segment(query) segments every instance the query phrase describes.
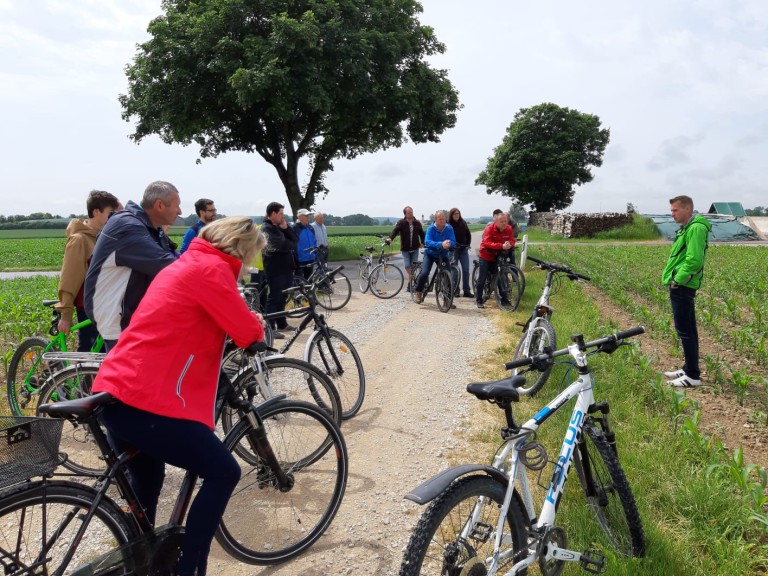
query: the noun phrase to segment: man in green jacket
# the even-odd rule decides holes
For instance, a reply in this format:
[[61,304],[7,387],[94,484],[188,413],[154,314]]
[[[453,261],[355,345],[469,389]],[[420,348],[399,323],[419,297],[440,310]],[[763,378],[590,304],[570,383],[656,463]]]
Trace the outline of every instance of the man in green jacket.
[[702,283],[705,258],[711,224],[701,215],[693,215],[693,202],[691,198],[683,195],[670,199],[671,212],[673,219],[682,227],[678,231],[662,275],[662,284],[668,286],[675,328],[681,342],[685,361],[682,369],[665,372],[664,375],[670,379],[667,383],[677,387],[692,387],[701,385],[699,362],[699,345],[695,314],[695,296]]

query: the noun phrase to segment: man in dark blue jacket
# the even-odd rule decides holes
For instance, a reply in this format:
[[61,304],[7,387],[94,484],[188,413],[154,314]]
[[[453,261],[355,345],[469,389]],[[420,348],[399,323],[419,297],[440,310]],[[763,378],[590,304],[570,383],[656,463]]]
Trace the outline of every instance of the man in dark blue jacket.
[[192,240],[197,237],[201,229],[206,225],[214,221],[217,215],[217,210],[214,204],[214,201],[206,198],[200,198],[195,204],[195,211],[199,221],[188,229],[183,238],[179,254],[183,254],[187,249]]
[[[265,313],[269,313],[281,311],[285,308],[286,297],[283,291],[291,286],[293,281],[294,260],[298,239],[295,232],[287,223],[284,217],[284,206],[277,202],[271,202],[266,209],[266,216],[263,222],[261,230],[267,237],[267,245],[262,254],[269,291],[265,308]],[[283,317],[273,323],[273,328],[278,331],[286,331],[292,329]],[[284,337],[276,331],[273,336],[277,338]]]
[[167,236],[160,231],[161,226],[173,224],[181,213],[179,193],[175,186],[167,182],[158,181],[152,183],[146,188],[140,206],[131,201],[127,203],[125,210],[115,213],[107,222],[97,240],[85,282],[85,309],[104,339],[108,350],[116,343],[123,329],[127,327],[133,314],[153,279],[159,271],[176,260],[175,254],[170,250]]

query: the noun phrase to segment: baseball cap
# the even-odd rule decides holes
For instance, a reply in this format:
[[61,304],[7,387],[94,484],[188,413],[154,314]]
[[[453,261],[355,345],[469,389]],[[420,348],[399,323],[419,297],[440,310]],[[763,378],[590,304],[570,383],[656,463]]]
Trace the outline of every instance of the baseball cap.
[[304,215],[308,216],[314,214],[314,213],[306,209],[302,208],[297,211],[297,216],[304,216]]

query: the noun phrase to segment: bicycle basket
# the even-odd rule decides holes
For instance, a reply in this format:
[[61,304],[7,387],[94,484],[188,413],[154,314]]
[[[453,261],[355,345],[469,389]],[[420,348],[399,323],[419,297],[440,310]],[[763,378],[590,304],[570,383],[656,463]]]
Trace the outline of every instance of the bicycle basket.
[[59,419],[12,416],[0,416],[0,489],[16,484],[37,476],[50,475],[59,463],[58,451],[62,432],[63,420]]

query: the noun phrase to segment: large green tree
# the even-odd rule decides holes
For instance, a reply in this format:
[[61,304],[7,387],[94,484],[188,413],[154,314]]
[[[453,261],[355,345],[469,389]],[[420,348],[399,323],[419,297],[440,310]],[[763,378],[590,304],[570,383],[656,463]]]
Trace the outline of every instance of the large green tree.
[[602,165],[603,154],[610,137],[610,129],[602,129],[599,117],[549,103],[545,103],[522,109],[515,115],[500,146],[496,147],[485,168],[476,179],[476,185],[486,185],[488,194],[497,193],[516,199],[523,204],[531,204],[534,210],[543,212],[566,208],[572,203],[575,192],[575,186],[590,182],[594,178],[589,167]]
[[[318,197],[327,193],[323,178],[333,167],[332,161],[401,145],[409,139],[415,143],[438,142],[440,133],[454,126],[459,105],[458,94],[444,71],[430,67],[425,58],[445,51],[430,27],[419,24],[420,3],[409,0],[163,0],[163,14],[152,21],[148,28],[150,40],[140,45],[131,65],[127,65],[128,93],[120,96],[123,120],[136,122],[132,139],[136,141],[155,133],[167,143],[198,144],[202,159],[231,151],[255,152],[275,167],[293,210],[312,207]],[[299,162],[306,159],[306,183],[300,183]]]

